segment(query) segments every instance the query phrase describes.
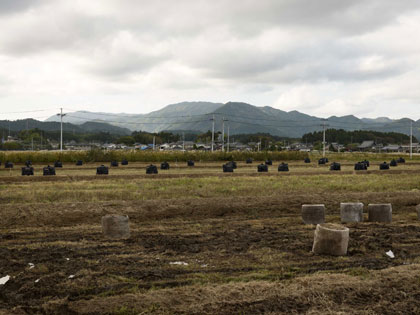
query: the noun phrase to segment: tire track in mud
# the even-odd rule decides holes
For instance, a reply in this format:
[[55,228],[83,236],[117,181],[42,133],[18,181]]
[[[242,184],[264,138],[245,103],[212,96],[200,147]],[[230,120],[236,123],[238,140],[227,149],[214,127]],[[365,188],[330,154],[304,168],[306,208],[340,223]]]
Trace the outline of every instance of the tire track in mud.
[[349,192],[297,193],[274,196],[259,196],[199,198],[187,198],[132,201],[123,201],[119,200],[102,202],[76,202],[3,204],[0,213],[2,217],[2,226],[8,228],[31,227],[48,227],[73,226],[83,224],[99,224],[102,215],[117,213],[128,215],[132,223],[153,222],[157,220],[171,220],[176,218],[188,221],[199,219],[217,218],[224,218],[234,220],[238,217],[255,218],[265,218],[269,217],[290,219],[300,222],[301,205],[305,203],[322,203],[326,205],[326,215],[339,216],[340,202],[363,202],[366,206],[370,203],[392,203],[394,219],[398,219],[399,215],[413,214],[411,219],[415,220],[415,206],[420,203],[420,196],[418,192],[403,191],[399,192]]
[[[349,254],[343,259],[312,255],[311,250],[313,229],[302,224],[281,223],[267,219],[263,220],[256,225],[246,219],[233,221],[218,220],[196,220],[204,226],[211,222],[211,229],[205,228],[192,235],[188,226],[169,222],[160,226],[150,225],[147,231],[134,230],[131,239],[123,241],[103,241],[99,228],[94,231],[87,226],[79,231],[70,229],[54,229],[32,233],[10,232],[5,245],[0,250],[0,263],[4,271],[14,277],[0,292],[0,308],[9,309],[16,306],[27,307],[36,310],[53,297],[70,301],[87,300],[96,296],[113,296],[130,292],[134,289],[155,289],[182,287],[194,284],[200,278],[217,274],[217,282],[223,283],[223,278],[240,278],[249,274],[257,274],[262,272],[278,281],[319,272],[341,272],[355,268],[364,268],[365,272],[400,265],[420,255],[419,225],[380,224],[362,223],[351,227]],[[188,261],[191,266],[181,268],[169,265],[170,261]],[[398,258],[393,260],[386,257],[384,253],[391,248]],[[194,261],[205,261],[210,265],[204,268]],[[34,263],[36,268],[28,270],[28,262]],[[268,260],[264,252],[268,252],[275,257]],[[21,246],[30,237],[30,246]],[[400,246],[410,238],[409,246]],[[76,275],[72,281],[67,278],[70,274]],[[40,286],[33,283],[37,279],[41,279]],[[277,264],[280,256],[282,263]],[[66,242],[72,242],[71,247]]]

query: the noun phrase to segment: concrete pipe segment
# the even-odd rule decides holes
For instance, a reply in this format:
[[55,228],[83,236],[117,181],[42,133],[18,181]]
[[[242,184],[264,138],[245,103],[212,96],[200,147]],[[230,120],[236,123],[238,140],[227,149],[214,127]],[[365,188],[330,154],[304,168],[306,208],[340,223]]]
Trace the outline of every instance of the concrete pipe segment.
[[363,203],[340,203],[341,222],[344,223],[362,222],[363,220],[363,210],[364,206]]
[[390,204],[369,204],[368,207],[368,221],[372,222],[376,222],[391,223],[392,221],[392,205]]
[[107,215],[102,217],[102,229],[104,237],[108,238],[117,239],[125,239],[130,237],[129,220],[128,216],[118,215]]
[[325,222],[325,205],[323,204],[305,204],[303,205],[302,206],[302,218],[304,223],[307,224],[320,224]]
[[347,254],[348,245],[349,239],[349,229],[341,225],[335,224],[328,223],[324,224],[318,224],[315,231],[314,236],[314,241],[312,251],[316,254],[320,254],[338,256],[343,256]]

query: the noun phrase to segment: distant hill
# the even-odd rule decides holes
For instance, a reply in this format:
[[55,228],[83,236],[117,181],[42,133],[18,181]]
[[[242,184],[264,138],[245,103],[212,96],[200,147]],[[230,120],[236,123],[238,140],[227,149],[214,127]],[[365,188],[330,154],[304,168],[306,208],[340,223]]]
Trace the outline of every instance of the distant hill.
[[[191,118],[204,119],[200,116],[214,111],[223,105],[222,103],[200,102],[183,102],[181,103],[168,105],[163,109],[146,114],[113,114],[98,112],[79,111],[67,114],[64,119],[67,122],[78,124],[88,121],[92,121],[106,123],[110,123],[114,125],[129,129],[133,131],[140,130],[150,132],[159,132],[165,130],[187,130],[183,126],[183,122]],[[57,116],[51,116],[45,121],[53,121],[58,122],[60,118]],[[198,129],[195,131],[200,131],[203,129]]]
[[[85,122],[81,124],[63,123],[63,131],[69,132],[80,133],[87,133],[108,132],[115,135],[127,135],[131,133],[130,129],[120,127],[105,123],[91,122]],[[32,119],[25,119],[21,120],[12,121],[4,120],[0,120],[0,128],[6,130],[10,129],[12,131],[17,132],[22,130],[31,129],[35,129],[35,128],[46,131],[53,131],[60,130],[60,123],[51,121],[40,121]]]
[[[77,124],[88,121],[93,121],[99,123],[107,123],[132,130],[140,130],[150,132],[170,131],[205,132],[212,129],[212,117],[215,117],[215,130],[219,132],[222,128],[222,118],[226,119],[226,133],[228,125],[231,135],[240,134],[267,133],[277,136],[296,138],[306,133],[321,130],[324,123],[331,129],[356,130],[370,130],[384,132],[397,132],[409,135],[410,121],[406,118],[395,120],[384,117],[374,119],[366,118],[358,118],[352,115],[338,117],[333,115],[325,121],[321,118],[294,111],[287,112],[267,106],[259,107],[240,102],[217,103],[205,102],[183,102],[176,104],[171,104],[160,110],[145,114],[115,114],[81,111],[70,113],[65,117],[65,121]],[[420,120],[413,123],[413,134],[420,139]],[[58,121],[58,116],[52,116],[46,121]]]

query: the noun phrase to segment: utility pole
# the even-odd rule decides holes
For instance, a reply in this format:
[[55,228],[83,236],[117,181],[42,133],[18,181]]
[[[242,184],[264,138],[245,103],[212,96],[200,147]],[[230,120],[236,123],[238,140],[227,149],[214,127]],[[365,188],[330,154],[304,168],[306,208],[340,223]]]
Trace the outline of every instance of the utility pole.
[[222,152],[224,152],[224,125],[225,119],[223,116],[222,121]]
[[185,150],[185,134],[183,131],[183,153]]
[[327,119],[323,119],[323,125],[322,123],[323,131],[323,156],[325,159],[325,153],[326,147],[325,149],[326,141],[326,126],[327,126],[325,122],[326,120]]
[[32,152],[34,150],[34,146],[33,137],[32,135]]
[[228,129],[227,134],[228,132],[227,137],[227,151],[229,154],[230,146],[230,127],[228,123]]
[[412,146],[413,142],[412,144],[413,130],[413,123],[411,120],[410,125],[410,159],[412,159]]
[[215,151],[214,150],[214,135],[215,123],[214,114],[210,120],[212,121],[212,137],[211,148],[211,152]]
[[153,151],[155,151],[155,135],[153,138]]
[[67,115],[65,114],[63,114],[63,108],[60,108],[60,113],[56,115],[59,116],[60,116],[61,125],[60,138],[60,151],[62,151],[63,147],[63,117]]
[[41,135],[40,133],[41,139],[40,150],[42,150],[43,140],[43,134],[41,130]]

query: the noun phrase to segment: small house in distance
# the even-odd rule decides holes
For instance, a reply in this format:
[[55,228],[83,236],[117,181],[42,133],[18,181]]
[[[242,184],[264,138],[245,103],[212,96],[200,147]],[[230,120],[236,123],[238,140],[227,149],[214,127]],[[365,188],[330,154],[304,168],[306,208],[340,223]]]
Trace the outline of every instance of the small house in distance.
[[382,148],[382,151],[389,152],[402,152],[402,147],[400,145],[394,144],[390,144]]
[[[415,153],[419,153],[420,151],[420,144],[418,143],[413,143],[412,146],[412,151]],[[401,145],[402,152],[404,152],[409,153],[410,151],[410,145],[404,144],[406,145]]]
[[361,151],[371,151],[375,149],[376,145],[375,141],[367,140],[369,141],[363,141],[362,144],[359,145],[358,148]]

